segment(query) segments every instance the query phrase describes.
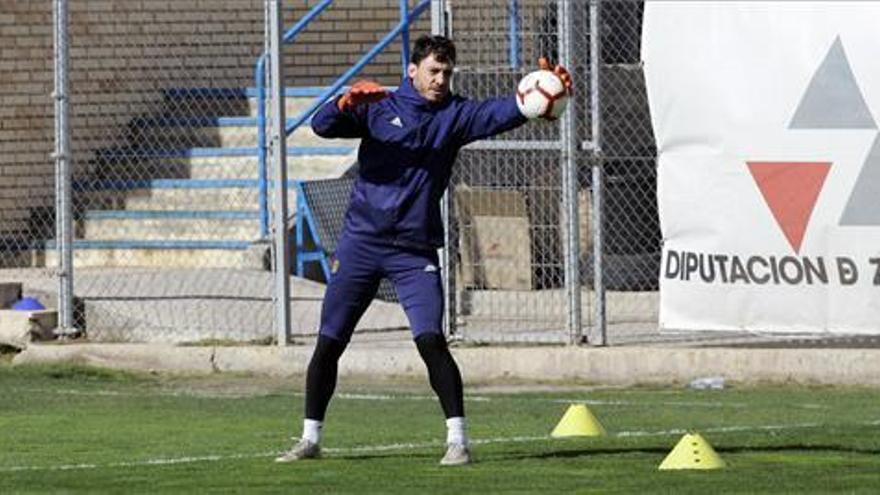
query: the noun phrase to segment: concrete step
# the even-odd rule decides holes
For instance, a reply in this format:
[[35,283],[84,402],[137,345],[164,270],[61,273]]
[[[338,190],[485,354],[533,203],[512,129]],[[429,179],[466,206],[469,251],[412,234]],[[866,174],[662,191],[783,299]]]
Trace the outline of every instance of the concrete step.
[[[209,179],[256,179],[258,175],[258,160],[256,156],[209,156],[205,157],[189,157],[149,158],[127,163],[117,163],[102,173],[104,180],[131,180],[140,178]],[[341,176],[356,160],[356,152],[345,155],[335,154],[321,154],[302,156],[289,156],[287,162],[287,170],[289,179],[321,179]]]
[[[160,158],[195,158],[218,157],[258,157],[259,150],[255,147],[193,147],[183,146],[177,147],[168,146],[164,147],[134,147],[115,149],[106,149],[99,152],[97,159],[109,165],[137,163],[141,161]],[[334,156],[345,156],[356,152],[355,146],[321,146],[317,147],[303,146],[296,146],[287,148],[287,157]]]
[[[92,190],[79,193],[81,195],[85,194],[88,200],[84,201],[86,209],[121,210],[150,210],[165,211],[170,210],[223,211],[252,210],[258,209],[258,181],[254,179],[154,179],[137,181],[100,181],[90,184]],[[292,180],[288,185],[288,198],[290,205],[294,205],[295,191]]]
[[[89,180],[75,183],[74,187],[79,190],[93,190],[102,188],[101,181],[129,181],[154,178],[258,178],[258,160],[256,148],[212,148],[125,150],[106,150],[103,155],[100,173],[101,180]],[[292,179],[310,179],[338,177],[356,161],[357,151],[355,147],[344,146],[322,147],[297,146],[288,149],[288,177]],[[270,161],[268,174],[272,174]]]
[[[247,241],[165,241],[121,240],[111,241],[77,240],[74,244],[74,266],[79,268],[102,267],[160,267],[164,268],[179,267],[257,269],[264,269],[265,264],[264,256],[267,245],[253,244]],[[54,243],[50,241],[43,250],[34,250],[34,266],[57,266],[58,261]]]
[[112,210],[110,211],[88,211],[80,223],[81,234],[76,237],[88,240],[124,240],[128,239],[147,240],[252,240],[259,237],[259,211],[138,211]]
[[[182,189],[136,189],[125,191],[107,191],[91,194],[87,205],[94,208],[121,209],[136,211],[149,211],[200,210],[208,208],[215,211],[236,211],[246,209],[255,209],[258,204],[258,192],[255,186],[251,188],[221,188],[197,191]],[[288,200],[290,205],[294,205],[296,197],[294,189],[290,189]]]
[[[245,116],[256,117],[258,105],[257,93],[255,88],[232,88],[228,89],[218,88],[190,88],[186,89],[172,89],[165,92],[165,103],[166,111],[169,115],[184,116],[203,116],[207,115],[228,116]],[[326,88],[322,87],[298,87],[296,88],[287,88],[285,92],[285,113],[287,118],[296,118],[309,108]],[[344,92],[348,88],[344,88],[339,92]]]
[[[151,185],[116,193],[121,199],[115,208],[130,210],[256,210],[259,204],[259,193],[256,180],[238,180],[215,181],[182,180],[178,181],[150,181]],[[291,185],[288,191],[288,203],[291,210],[296,203],[296,189]],[[205,183],[216,184],[216,186],[202,187]],[[171,187],[164,187],[167,183]]]
[[[142,120],[143,127],[136,130],[130,138],[131,142],[144,144],[154,148],[160,148],[164,145],[170,148],[193,147],[257,147],[258,130],[256,118],[246,117],[221,117],[219,118],[162,118]],[[328,139],[317,136],[309,125],[302,125],[286,138],[291,149],[299,146],[314,147],[326,146],[331,147],[345,146],[356,147],[359,139]],[[293,119],[288,119],[288,123],[293,123]]]

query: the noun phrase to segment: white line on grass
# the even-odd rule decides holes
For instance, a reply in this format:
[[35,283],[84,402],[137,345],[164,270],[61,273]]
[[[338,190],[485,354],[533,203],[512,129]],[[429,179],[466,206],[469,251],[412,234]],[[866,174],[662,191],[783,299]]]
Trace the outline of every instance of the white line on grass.
[[663,402],[620,401],[612,400],[594,400],[590,399],[586,400],[552,399],[551,402],[558,403],[581,403],[589,405],[626,406],[650,407],[657,406],[682,407],[695,407],[718,408],[730,407],[733,408],[744,408],[749,406],[744,403],[716,402],[667,401]]
[[[424,400],[437,401],[437,396],[421,395],[398,395],[376,394],[346,393],[339,393],[334,396],[342,399],[355,400],[381,401],[392,400],[407,400],[422,401]],[[467,396],[466,401],[487,402],[491,400],[490,398],[477,396]],[[303,397],[306,395],[302,393],[294,393],[294,396]]]
[[[14,393],[43,393],[60,395],[89,396],[145,397],[154,396],[213,398],[224,399],[250,398],[254,395],[214,393],[206,395],[195,393],[172,391],[141,393],[122,392],[109,390],[79,390],[75,389],[59,390],[34,388],[36,389],[16,389]],[[646,407],[651,406],[724,408],[722,407],[743,408],[748,406],[743,403],[738,403],[675,401],[653,402],[600,400],[565,399],[555,398],[536,398],[533,400],[567,404],[574,403],[581,403],[591,405],[630,406]],[[404,395],[353,393],[336,393],[333,398],[346,400],[383,401],[403,400],[422,401],[437,401],[436,395]],[[469,402],[489,402],[501,400],[505,398],[469,395],[464,398]],[[305,393],[295,392],[291,396],[298,397],[304,397]]]
[[[0,467],[0,473],[43,471],[62,471],[159,466],[221,461],[264,458],[277,456],[280,452],[265,452],[261,453],[194,456],[188,456],[173,458],[158,458],[135,461],[125,461],[102,464],[88,463],[41,466],[18,466]],[[400,443],[381,445],[370,445],[340,448],[325,448],[324,452],[336,454],[364,454],[380,452],[407,450],[417,450],[444,446],[442,441],[433,441],[418,443]],[[725,433],[759,431],[779,431],[825,427],[819,423],[801,423],[786,425],[752,425],[709,427],[698,429],[704,433]],[[549,435],[471,439],[473,445],[483,445],[503,443],[523,443],[550,440],[554,438]],[[670,429],[654,431],[625,431],[610,433],[612,437],[624,438],[679,435],[694,431],[686,429]],[[880,419],[856,424],[873,426],[880,425]]]
[[[720,402],[672,401],[655,402],[585,399],[538,398],[532,400],[564,404],[579,404],[613,406],[653,407],[657,406],[670,407],[724,408],[748,408],[749,404],[737,402]],[[131,393],[106,390],[80,390],[72,389],[64,390],[42,389],[17,389],[16,393],[26,392],[31,393],[49,393],[61,395],[96,396],[144,397],[152,395],[180,397],[190,397],[227,399],[250,398],[254,395],[235,393],[226,394],[222,393],[203,394],[174,391],[170,392]],[[398,400],[427,401],[437,401],[436,395],[400,395],[357,393],[338,393],[333,397],[344,400],[385,401]],[[505,398],[482,396],[466,396],[466,401],[473,402],[488,402],[505,400]],[[827,405],[815,404],[791,404],[790,407],[817,410],[831,408]],[[304,397],[305,393],[293,392],[293,397]],[[709,391],[708,395],[719,391]]]
[[[708,402],[686,401],[671,401],[655,402],[585,399],[538,398],[534,398],[535,401],[545,401],[554,403],[569,404],[573,403],[591,405],[652,407],[656,406],[681,407],[724,408],[743,408],[752,407],[748,404],[739,402]],[[437,401],[436,396],[426,395],[402,395],[342,393],[335,396],[343,399],[354,400],[372,400],[376,401],[393,400],[420,400]],[[505,400],[505,398],[483,396],[473,396],[469,395],[465,397],[466,401],[479,402],[489,402],[501,400]],[[790,404],[790,407],[817,410],[831,409],[828,405],[805,403],[807,404]],[[707,391],[706,394],[719,393],[724,393],[719,391]],[[298,397],[304,397],[304,393],[293,393]]]
[[[629,401],[589,399],[535,398],[534,398],[531,400],[565,404],[576,404],[620,406],[652,407],[656,406],[679,407],[728,408],[743,408],[752,407],[749,404],[738,402],[665,401],[661,402]],[[436,401],[436,396],[430,395],[402,395],[355,393],[340,393],[333,396],[341,399],[354,400],[377,401],[395,400]],[[487,402],[507,400],[503,397],[495,397],[475,395],[467,395],[464,400],[474,402]],[[831,409],[828,405],[806,403],[804,404],[790,404],[790,407],[808,409]],[[720,391],[706,391],[705,394],[724,393]],[[305,393],[293,393],[297,397],[304,397]]]
[[[627,406],[649,407],[657,406],[680,407],[696,407],[719,408],[727,407],[738,408],[750,407],[746,403],[679,401],[652,402],[587,399],[536,398],[531,400],[568,404],[574,403],[592,405]],[[342,393],[335,396],[343,399],[383,401],[388,400],[422,400],[437,401],[436,396],[424,395],[398,395]],[[494,397],[467,395],[464,400],[471,402],[490,402],[506,399]],[[300,393],[295,393],[294,396],[305,396]]]
[[[815,428],[822,426],[820,423],[799,423],[801,424],[781,425],[733,426],[700,428],[699,431],[709,433],[726,433],[739,432],[792,430],[796,429]],[[672,429],[651,432],[647,431],[639,431],[621,432],[613,433],[612,436],[621,437],[663,436],[677,434],[683,434],[697,430],[695,429]]]
[[190,456],[175,458],[160,458],[148,459],[140,461],[126,461],[103,464],[82,463],[80,464],[70,464],[50,466],[17,466],[0,468],[0,472],[43,471],[59,471],[82,470],[106,468],[156,466],[195,463],[198,462],[213,462],[225,460],[246,459],[258,458],[276,455],[272,453],[260,453],[256,454],[240,454],[220,455]]

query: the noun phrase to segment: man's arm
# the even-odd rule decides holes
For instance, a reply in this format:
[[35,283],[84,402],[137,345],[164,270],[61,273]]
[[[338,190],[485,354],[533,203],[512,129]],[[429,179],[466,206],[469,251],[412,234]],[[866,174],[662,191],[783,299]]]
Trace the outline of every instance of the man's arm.
[[506,97],[492,98],[479,101],[468,101],[464,102],[457,124],[456,131],[462,146],[475,141],[499,134],[517,127],[525,123],[528,119],[518,110],[514,95]]
[[388,96],[388,92],[377,83],[367,80],[361,80],[353,84],[346,94],[328,102],[313,116],[312,127],[317,135],[327,138],[354,138],[363,137],[367,130],[367,105],[381,100]]
[[311,122],[312,128],[317,135],[326,138],[358,138],[365,136],[366,126],[366,107],[354,108],[346,111],[340,110],[337,103],[341,96],[325,103],[313,116]]
[[[459,119],[460,125],[458,129],[462,145],[501,133],[519,126],[527,121],[518,108],[515,94],[508,97],[493,98],[476,102],[466,101]],[[546,58],[542,57],[538,61],[539,69],[553,72],[559,77],[569,94],[571,93],[572,81],[570,74],[563,66],[551,64]]]

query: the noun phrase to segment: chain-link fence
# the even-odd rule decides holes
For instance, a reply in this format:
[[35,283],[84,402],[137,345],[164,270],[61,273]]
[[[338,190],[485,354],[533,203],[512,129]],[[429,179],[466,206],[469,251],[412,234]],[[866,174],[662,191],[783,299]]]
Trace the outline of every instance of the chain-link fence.
[[[656,195],[656,154],[640,55],[641,36],[644,2],[633,0],[592,2],[591,6],[597,19],[598,93],[598,152],[595,165],[601,176],[602,202],[602,266],[607,312],[607,342],[622,343],[634,340],[645,341],[647,336],[655,334],[658,315],[658,282],[660,269],[661,241]],[[583,194],[588,196],[598,187],[592,183],[598,176],[587,171],[588,167],[579,166],[578,179]],[[592,283],[593,252],[582,252],[585,285]],[[576,52],[589,53],[576,39]]]
[[[53,148],[53,102],[49,96],[53,91],[52,20],[51,3],[42,1],[37,9],[36,2],[5,2],[0,13],[0,33],[3,48],[0,52],[0,118],[2,122],[0,126],[0,268],[5,277],[13,269],[30,265],[30,240],[54,234],[54,190],[53,167],[49,157]],[[39,271],[41,276],[52,276],[47,271]],[[31,26],[41,26],[41,32]]]
[[[297,106],[287,105],[287,123],[296,122],[327,88],[338,82],[345,84],[359,78],[369,78],[389,87],[398,87],[403,73],[401,36],[396,37],[372,58],[367,57],[402,20],[400,0],[379,0],[375,1],[334,2],[317,16],[289,43],[282,46],[287,93],[300,95]],[[313,260],[300,266],[301,260],[294,260],[295,271],[308,279],[324,284],[330,276],[330,265],[350,195],[352,180],[357,171],[356,152],[359,140],[317,138],[306,123],[293,132],[287,143],[294,145],[288,151],[339,149],[341,155],[324,159],[314,156],[298,164],[288,164],[289,175],[302,181],[298,190],[303,193],[304,202],[293,205],[292,218],[300,248],[294,249],[298,253],[319,255],[323,262]],[[376,297],[359,322],[355,332],[408,331],[408,322],[389,280],[383,280]],[[319,307],[324,286],[295,279],[292,293],[294,304],[291,321],[292,336],[314,335],[318,328]],[[321,7],[321,2],[309,2],[295,7],[283,1],[288,26],[307,16],[310,10]],[[406,29],[411,39],[429,32],[431,24],[430,11],[426,9]],[[345,82],[339,80],[352,67],[361,67]],[[416,0],[408,0],[406,14],[411,13],[420,2]],[[306,300],[317,302],[313,309],[299,302]]]
[[[538,120],[491,140],[473,144],[460,153],[450,188],[452,216],[450,249],[459,266],[454,275],[457,316],[455,333],[467,340],[541,340],[565,341],[568,330],[566,320],[568,304],[564,289],[564,266],[561,206],[563,170],[560,166],[559,125]],[[493,1],[451,5],[450,32],[460,51],[454,90],[474,99],[512,94],[522,76],[533,70],[550,33],[548,10],[556,5],[545,2],[519,2]]]
[[[621,332],[656,325],[656,297],[660,244],[656,205],[655,155],[639,56],[643,1],[563,2],[487,0],[452,5],[451,32],[461,51],[456,90],[473,97],[509,94],[522,76],[533,70],[540,55],[567,65],[574,78],[574,95],[569,106],[573,127],[569,139],[564,123],[533,122],[495,140],[472,146],[462,152],[454,180],[455,232],[460,269],[456,280],[459,334],[468,339],[514,341],[604,341],[604,336],[591,331],[604,314],[614,342]],[[604,294],[594,292],[594,244],[601,239]],[[602,209],[596,212],[594,194],[601,189]],[[570,315],[581,315],[581,328],[571,322]],[[578,267],[579,276],[566,275],[566,268]],[[600,232],[593,228],[594,217],[601,218]],[[608,309],[604,313],[596,312],[597,304]]]
[[[273,328],[269,204],[263,185],[271,175],[259,166],[256,63],[265,49],[266,5],[262,0],[143,2],[68,0],[69,87],[75,326],[97,340],[272,340]],[[590,337],[606,305],[610,341],[640,325],[655,326],[659,236],[655,198],[654,151],[639,60],[642,1],[572,1],[483,0],[447,3],[448,27],[460,50],[454,90],[474,98],[511,93],[522,76],[534,69],[539,55],[567,64],[576,81],[567,122],[532,122],[496,139],[472,145],[460,154],[450,195],[451,307],[457,335],[474,340],[561,342]],[[13,66],[27,73],[3,88],[4,101],[16,106],[13,121],[21,130],[4,125],[0,140],[23,148],[2,155],[3,176],[16,178],[0,187],[3,279],[30,279],[29,290],[54,305],[58,278],[51,146],[51,64],[40,62],[51,58],[51,4],[15,2],[13,14],[2,17],[4,37],[25,35]],[[401,19],[397,0],[336,3],[284,47],[286,115],[292,121],[328,85],[384,36]],[[316,180],[342,176],[355,160],[356,141],[316,139],[306,124],[288,138],[288,175],[291,179]],[[322,290],[319,284],[296,279],[293,291],[293,335],[313,334],[316,328]],[[400,78],[400,43],[396,41],[359,73],[395,86]],[[398,328],[407,324],[394,304],[369,312],[361,328]],[[318,2],[283,2],[286,27],[305,16]],[[594,244],[601,239],[605,299],[594,293]],[[427,14],[411,27],[412,38],[430,29]],[[601,192],[600,229],[593,229],[597,191]],[[290,187],[290,207],[295,208],[295,187]]]
[[[258,93],[255,80],[259,57],[266,49],[266,0],[101,0],[55,0],[51,2],[5,2],[0,13],[0,197],[0,282],[17,282],[48,306],[57,308],[67,280],[72,280],[73,326],[99,341],[271,341],[277,337],[272,300],[277,297],[271,252],[271,171],[260,167]],[[643,0],[476,0],[434,2],[447,10],[442,17],[460,52],[454,90],[472,98],[511,94],[520,78],[535,68],[539,55],[565,64],[574,76],[574,94],[565,117],[557,122],[533,122],[496,138],[470,145],[460,153],[445,206],[448,212],[448,325],[456,336],[469,341],[627,343],[657,341],[657,292],[661,242],[657,216],[655,154],[640,56]],[[336,3],[284,48],[284,106],[288,123],[400,21],[398,0],[355,0]],[[303,234],[302,249],[314,248],[314,238],[292,227],[301,219],[293,182],[351,177],[357,141],[316,139],[307,123],[287,138],[292,218],[285,235]],[[316,333],[325,277],[316,263],[304,263],[305,278],[292,278],[293,337]],[[69,107],[70,153],[54,156],[73,166],[67,202],[53,164],[54,119],[64,118],[53,105]],[[392,294],[384,294],[365,315],[360,330],[401,330],[408,325]],[[400,81],[401,45],[397,39],[359,73],[393,87]],[[63,3],[69,13],[64,32],[70,56],[66,67],[53,68],[53,7]],[[73,274],[58,261],[59,211],[71,215]],[[324,1],[283,1],[284,25],[290,26]],[[717,332],[707,335],[658,336],[665,342],[711,342],[743,336]],[[334,192],[310,207],[340,216],[348,198]],[[438,29],[441,24],[425,15],[410,28],[411,36]],[[69,90],[61,95],[52,78],[62,68]]]
[[[265,271],[265,245],[261,240],[255,123],[254,64],[264,45],[263,2],[103,2],[69,1],[70,84],[72,161],[73,257],[76,306],[75,326],[97,340],[153,340],[198,341],[208,339],[260,340],[272,337],[271,285]],[[51,246],[47,246],[46,265],[56,264]]]
[[[23,282],[26,295],[36,296],[48,306],[58,307],[59,280],[73,280],[73,327],[98,341],[270,341],[275,338],[273,300],[275,296],[270,248],[271,182],[268,170],[259,168],[257,62],[266,49],[266,1],[256,0],[125,1],[57,0],[53,2],[14,2],[1,16],[4,67],[21,71],[0,89],[15,126],[3,124],[0,140],[3,144],[0,231],[0,281]],[[339,2],[285,49],[286,115],[295,117],[312,102],[322,88],[342,73],[399,20],[398,1]],[[290,181],[341,176],[354,161],[356,142],[317,140],[307,125],[288,137],[288,165]],[[58,98],[69,110],[69,153],[64,158],[71,168],[70,201],[56,209],[59,194],[52,157],[53,125],[53,24],[60,22],[68,57],[63,71],[68,93]],[[293,292],[294,336],[316,332],[322,290],[319,284],[299,280]],[[396,86],[400,76],[400,49],[398,43],[364,68],[364,74]],[[56,212],[72,213],[72,273],[61,263],[56,235]],[[290,27],[318,2],[303,0],[283,3],[284,24]],[[53,9],[63,4],[66,19],[53,19]],[[371,326],[389,326],[388,317]]]

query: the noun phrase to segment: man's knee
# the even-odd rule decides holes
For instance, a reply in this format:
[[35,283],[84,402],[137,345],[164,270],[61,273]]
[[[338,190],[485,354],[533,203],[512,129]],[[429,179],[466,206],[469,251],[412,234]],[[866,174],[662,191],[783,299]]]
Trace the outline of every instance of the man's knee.
[[444,335],[439,332],[424,332],[415,338],[415,342],[419,352],[423,359],[427,362],[435,361],[441,359],[451,356],[449,352],[447,342]]
[[319,363],[323,364],[328,363],[333,363],[337,362],[347,346],[347,342],[339,340],[319,334],[316,346],[313,353],[310,365]]
[[432,331],[428,332],[422,332],[415,338],[416,346],[423,347],[440,348],[444,349],[448,348],[445,336],[440,331]]

